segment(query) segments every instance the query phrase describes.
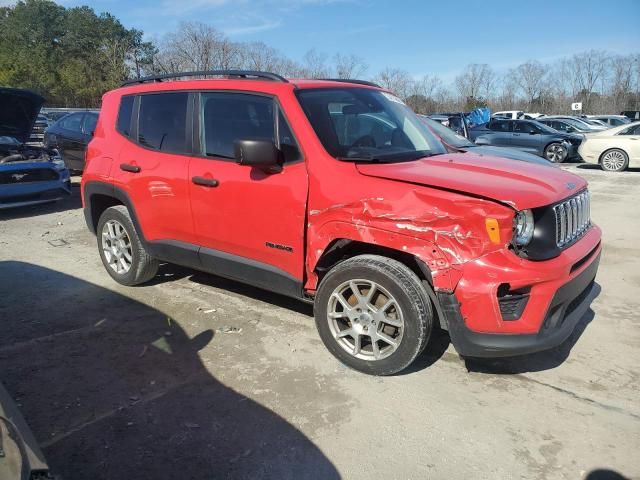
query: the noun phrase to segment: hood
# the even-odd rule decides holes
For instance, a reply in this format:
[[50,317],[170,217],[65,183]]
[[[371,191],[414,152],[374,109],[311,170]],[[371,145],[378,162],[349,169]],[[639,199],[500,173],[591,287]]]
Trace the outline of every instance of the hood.
[[513,207],[519,210],[552,204],[576,193],[587,185],[586,181],[578,176],[560,169],[494,157],[481,156],[470,153],[440,155],[410,162],[383,164],[357,164],[358,172],[368,176],[382,178],[464,193],[493,200]]
[[30,91],[26,90],[7,88],[0,88],[0,137],[5,136],[15,138],[22,143],[26,143],[29,139],[33,126],[41,107],[45,100],[44,98]]

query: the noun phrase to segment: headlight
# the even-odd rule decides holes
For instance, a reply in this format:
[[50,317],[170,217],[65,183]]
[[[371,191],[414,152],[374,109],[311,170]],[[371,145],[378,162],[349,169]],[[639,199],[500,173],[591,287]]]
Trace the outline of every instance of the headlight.
[[534,226],[533,211],[526,209],[528,210],[519,211],[514,218],[513,224],[515,244],[519,246],[525,246],[529,244],[533,238]]

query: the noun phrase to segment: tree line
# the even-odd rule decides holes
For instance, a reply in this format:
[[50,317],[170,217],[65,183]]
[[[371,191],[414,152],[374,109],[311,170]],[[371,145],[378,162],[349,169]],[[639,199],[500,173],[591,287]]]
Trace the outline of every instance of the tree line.
[[470,110],[479,106],[489,106],[493,111],[513,109],[544,113],[567,113],[572,102],[582,102],[584,113],[618,113],[622,110],[640,110],[640,54],[614,55],[605,51],[590,50],[550,63],[533,60],[517,65],[505,72],[497,72],[488,64],[469,64],[451,81],[447,82],[435,73],[416,78],[407,71],[391,67],[372,73],[363,58],[353,54],[338,53],[333,56],[312,48],[299,60],[294,60],[262,42],[236,42],[212,26],[198,22],[184,22],[175,30],[154,41],[145,40],[141,30],[125,28],[111,13],[98,14],[89,7],[66,8],[48,0],[23,0],[13,6],[0,8],[0,85],[28,88],[43,94],[51,106],[97,107],[104,92],[118,86],[122,81],[153,74],[200,70],[241,69],[270,71],[291,78],[358,78],[371,80],[393,91],[419,113]]

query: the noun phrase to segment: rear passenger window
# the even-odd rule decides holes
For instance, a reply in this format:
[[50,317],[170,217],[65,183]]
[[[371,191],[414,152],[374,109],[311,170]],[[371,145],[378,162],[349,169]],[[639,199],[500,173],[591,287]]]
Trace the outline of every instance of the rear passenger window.
[[188,93],[184,92],[174,93],[149,94],[140,96],[139,122],[138,129],[138,142],[146,147],[161,151],[177,153],[190,153],[190,149],[187,141],[186,124]]
[[234,144],[237,140],[252,139],[259,139],[275,141],[274,108],[274,102],[270,98],[256,95],[235,93],[202,93],[201,100],[200,118],[203,125],[201,143],[206,156],[234,159]]
[[121,100],[116,127],[117,131],[126,136],[130,138],[131,134],[130,127],[134,101],[134,96],[124,96]]
[[508,132],[509,130],[509,122],[507,121],[494,121],[489,124],[488,128],[491,130],[501,132]]

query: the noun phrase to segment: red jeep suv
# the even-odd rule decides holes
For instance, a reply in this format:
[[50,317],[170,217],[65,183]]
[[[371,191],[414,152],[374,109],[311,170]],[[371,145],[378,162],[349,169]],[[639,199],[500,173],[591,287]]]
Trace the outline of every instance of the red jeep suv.
[[87,226],[97,235],[99,254],[108,273],[120,284],[137,285],[155,276],[160,261],[191,267],[313,303],[318,333],[331,353],[351,368],[377,375],[393,374],[407,367],[425,348],[435,325],[447,330],[460,356],[508,356],[547,349],[564,342],[592,302],[601,249],[601,230],[590,222],[589,193],[584,179],[559,169],[448,150],[398,97],[371,83],[353,80],[288,80],[274,74],[244,70],[184,73],[143,78],[105,94],[95,135],[88,148],[82,191]]

